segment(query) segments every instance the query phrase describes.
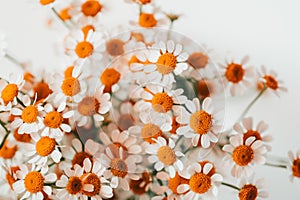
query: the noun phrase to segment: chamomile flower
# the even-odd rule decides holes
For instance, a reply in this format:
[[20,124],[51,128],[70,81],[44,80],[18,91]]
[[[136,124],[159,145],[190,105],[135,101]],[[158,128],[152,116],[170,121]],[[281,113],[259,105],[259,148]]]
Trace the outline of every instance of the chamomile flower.
[[241,188],[238,195],[239,199],[240,200],[259,200],[263,199],[268,198],[268,192],[264,191],[264,186],[265,186],[263,178],[255,180],[253,175],[249,178],[242,178],[239,185],[240,185],[240,189]]
[[119,109],[114,109],[112,113],[113,117],[114,120],[117,126],[117,128],[123,131],[127,130],[132,126],[136,123],[135,122],[139,120],[138,114],[134,112],[133,105],[133,103],[128,101],[126,102],[122,102],[118,108]]
[[13,186],[14,191],[18,194],[22,195],[21,199],[29,199],[40,200],[44,199],[44,194],[49,195],[53,194],[52,193],[52,187],[45,184],[55,182],[57,178],[56,174],[52,173],[48,173],[47,171],[35,171],[34,166],[32,166],[30,170],[26,165],[20,165],[20,170],[16,172],[17,176],[19,180],[14,183]]
[[224,75],[223,82],[227,87],[227,84],[230,88],[230,92],[232,96],[239,95],[241,95],[246,87],[250,87],[251,85],[251,79],[254,75],[254,71],[253,67],[245,67],[249,60],[249,56],[245,56],[241,61],[240,63],[237,63],[233,61],[229,62],[224,65],[225,64],[220,64],[221,68],[225,69],[224,70]]
[[243,173],[247,176],[251,176],[253,173],[252,165],[257,164],[264,164],[266,159],[265,160],[264,154],[268,151],[261,140],[256,140],[254,136],[249,137],[245,142],[244,142],[242,133],[238,135],[232,136],[230,138],[230,144],[228,144],[223,147],[223,151],[227,152],[230,154],[225,157],[225,161],[229,161],[232,166],[231,172],[232,176],[236,177],[240,177]]
[[154,164],[155,162],[154,167],[156,171],[160,171],[164,169],[169,172],[171,178],[175,177],[176,171],[178,171],[183,170],[183,164],[181,160],[180,161],[180,157],[182,157],[185,155],[183,153],[179,151],[175,151],[175,144],[173,140],[171,139],[167,140],[162,137],[158,137],[157,139],[153,139],[156,143],[148,145],[146,148],[145,152],[152,155],[148,157],[149,162]]
[[6,194],[11,194],[12,196],[16,196],[15,195],[13,192],[13,185],[18,179],[16,173],[16,172],[20,170],[20,167],[18,165],[10,164],[2,164],[1,169],[0,167],[2,178],[2,179],[6,179],[4,180],[4,184],[1,185],[1,189],[3,189],[2,191]]
[[[145,28],[147,29],[159,27],[166,25],[168,21],[165,15],[164,15],[159,7],[154,7],[150,9],[143,9],[141,13],[139,13],[139,16],[137,20],[135,21],[131,20],[130,23],[132,25],[135,27],[140,28]],[[150,8],[149,6],[148,8]]]
[[105,86],[104,88],[104,92],[110,93],[112,92],[116,92],[119,88],[119,84],[118,84],[121,78],[121,74],[118,70],[113,67],[109,67],[102,71],[102,73],[100,75],[100,79],[101,83]]
[[[102,52],[112,57],[122,56],[123,54],[132,50],[130,45],[127,44],[129,43],[131,36],[131,32],[130,32],[127,30],[122,30],[122,28],[121,27],[117,27],[119,28],[114,29],[109,33],[108,37],[109,37],[106,41],[104,46],[102,46]],[[121,35],[120,33],[121,31]]]
[[215,168],[213,164],[209,162],[204,162],[202,163],[195,163],[190,166],[183,173],[179,174],[190,181],[187,183],[182,184],[177,187],[177,192],[181,194],[182,194],[184,200],[193,199],[197,199],[201,198],[206,199],[210,199],[217,196],[218,190],[217,191],[217,186],[223,179],[223,178],[220,174],[216,173]]
[[20,134],[37,132],[44,127],[43,121],[41,116],[41,112],[44,108],[40,105],[35,105],[34,101],[32,104],[30,97],[26,95],[24,96],[23,96],[21,100],[25,107],[14,107],[11,111],[11,112],[15,117],[15,118],[11,125],[13,129],[19,128],[18,129],[18,133]]
[[292,181],[296,178],[300,179],[300,148],[296,153],[295,155],[292,151],[287,152],[289,153],[288,154],[290,165],[289,164],[288,168],[291,172],[290,179]]
[[94,18],[96,17],[102,12],[103,6],[102,2],[106,0],[100,0],[102,1],[96,0],[74,0],[71,5],[72,9],[71,8],[70,13],[73,17],[82,18]]
[[137,180],[130,180],[129,184],[130,188],[130,190],[136,197],[137,195],[139,199],[144,200],[148,200],[150,199],[147,192],[148,192],[150,188],[151,190],[152,182],[153,181],[150,173],[146,171],[144,171],[141,175],[139,179]]
[[191,138],[193,146],[197,146],[198,145],[204,148],[209,148],[212,143],[217,143],[218,139],[217,135],[222,127],[220,122],[217,116],[217,111],[213,111],[212,102],[211,98],[207,98],[203,101],[202,108],[204,109],[200,109],[200,103],[198,98],[194,98],[193,101],[188,100],[185,105],[187,110],[182,107],[177,107],[177,112],[179,116],[176,119],[178,123],[183,125],[176,130],[178,135],[182,135],[187,138]]

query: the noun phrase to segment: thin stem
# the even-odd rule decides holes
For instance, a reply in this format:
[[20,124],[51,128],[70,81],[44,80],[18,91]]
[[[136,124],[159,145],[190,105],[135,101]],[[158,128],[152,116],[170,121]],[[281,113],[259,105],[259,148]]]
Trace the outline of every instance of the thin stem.
[[168,41],[171,35],[171,32],[173,28],[174,21],[172,19],[171,21],[168,32],[167,39]]
[[286,169],[288,167],[285,165],[281,165],[277,164],[279,165],[270,163],[265,163],[264,165],[272,167],[282,168]]
[[6,53],[5,56],[9,61],[13,63],[22,68],[23,68],[21,62],[20,62],[14,57],[10,54],[8,53]]
[[22,101],[17,97],[18,98],[16,98],[18,103],[24,108],[26,107]]
[[229,187],[236,190],[240,191],[240,188],[231,184],[223,182],[221,184],[225,186]]
[[69,25],[61,18],[59,14],[56,10],[56,9],[52,7],[51,9],[53,12],[62,23],[67,29],[70,29]]
[[[3,140],[0,145],[0,149],[3,149],[1,148],[5,145],[4,144],[10,133],[11,132],[7,132],[3,139]],[[6,127],[5,129],[7,130]]]
[[139,14],[141,15],[142,14],[142,10],[143,6],[141,3],[139,6]]

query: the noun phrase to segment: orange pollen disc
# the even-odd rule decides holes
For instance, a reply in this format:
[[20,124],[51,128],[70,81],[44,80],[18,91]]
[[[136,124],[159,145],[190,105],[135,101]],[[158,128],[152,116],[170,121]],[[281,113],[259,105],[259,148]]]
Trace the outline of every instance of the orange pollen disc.
[[63,9],[59,12],[59,17],[64,21],[66,21],[71,19],[71,14],[70,16],[69,12],[71,8],[72,7],[67,7]]
[[75,166],[77,164],[81,166],[82,168],[83,164],[84,159],[89,158],[92,163],[92,157],[93,159],[92,155],[88,154],[90,153],[84,152],[79,152],[75,154],[72,160],[72,166]]
[[78,111],[81,115],[86,116],[91,116],[97,113],[100,107],[100,102],[99,104],[98,100],[93,97],[88,96],[86,97],[85,97],[79,102],[78,107]]
[[198,90],[197,91],[200,98],[200,99],[204,99],[210,96],[211,96],[212,89],[212,85],[208,83],[208,82],[204,80],[200,80],[199,82],[198,80],[197,88]]
[[246,140],[250,137],[255,137],[256,140],[262,140],[261,134],[257,131],[253,130],[248,130],[245,134],[244,132],[243,138],[244,144]]
[[67,96],[74,96],[80,92],[81,91],[80,82],[79,83],[78,79],[72,77],[68,77],[67,79],[66,77],[61,86],[61,88],[63,93]]
[[26,123],[32,123],[36,121],[38,116],[38,110],[35,106],[31,105],[29,106],[27,106],[22,112],[22,116],[21,114],[22,120]]
[[111,88],[114,84],[118,83],[118,82],[120,79],[121,75],[118,71],[113,68],[108,68],[106,69],[105,69],[103,73],[101,75],[100,79],[103,84],[104,86],[105,84],[105,88],[104,92],[111,92]]
[[251,184],[248,184],[243,186],[239,193],[239,199],[242,200],[255,200],[257,198],[258,194],[258,192],[257,187]]
[[188,59],[187,61],[193,68],[198,69],[204,68],[208,63],[208,56],[200,52],[196,52],[192,54],[191,54]]
[[81,58],[85,58],[91,55],[92,55],[93,51],[94,51],[94,47],[91,43],[86,41],[81,41],[83,42],[79,42],[76,46],[75,51],[78,57]]
[[34,75],[29,72],[25,72],[24,75],[24,80],[29,83],[32,84],[34,83],[34,79],[35,79]]
[[43,157],[50,155],[54,150],[55,148],[56,143],[55,139],[51,138],[50,139],[47,135],[46,137],[41,137],[37,143],[36,144],[36,150],[37,154]]
[[40,0],[40,4],[43,5],[47,5],[52,3],[56,0]]
[[172,129],[170,131],[171,134],[176,134],[177,129],[182,126],[181,125],[181,124],[176,121],[176,117],[173,117],[172,120]]
[[43,82],[41,82],[37,83],[34,87],[34,92],[37,96],[37,101],[44,99],[49,96],[52,92],[52,91],[47,83]]
[[133,117],[129,114],[124,114],[122,115],[121,115],[118,121],[119,130],[120,128],[123,132],[123,130],[129,130],[127,129],[134,125],[134,121]]
[[4,143],[3,147],[0,150],[0,157],[1,157],[5,159],[9,159],[13,158],[18,149],[17,145],[16,145],[12,147],[8,147],[8,141],[7,139]]
[[237,147],[234,150],[232,155],[234,162],[240,166],[245,166],[249,164],[253,159],[254,157],[254,153],[253,149],[249,146],[245,145],[241,145]]
[[149,123],[147,125],[146,123],[142,129],[141,134],[143,139],[147,142],[151,144],[155,143],[155,141],[151,139],[156,139],[160,136],[162,136],[162,132],[160,128],[157,126],[153,124]]
[[203,173],[196,173],[190,178],[189,183],[190,189],[194,192],[200,194],[206,193],[211,187],[211,178]]
[[299,177],[300,179],[300,158],[297,159],[293,161],[292,172],[295,177]]
[[64,78],[72,77],[72,73],[74,68],[74,66],[69,66],[69,68],[68,66],[64,72]]
[[122,40],[118,39],[113,39],[109,40],[106,44],[106,51],[112,56],[118,56],[123,54],[124,52],[124,42]]
[[131,34],[131,38],[132,37],[138,42],[144,42],[145,40],[144,35],[141,33],[136,32],[132,32]]
[[100,192],[101,186],[101,182],[99,178],[96,174],[92,173],[87,173],[83,174],[80,178],[81,179],[83,184],[90,184],[94,186],[94,188],[92,192],[82,191],[83,194],[89,197],[92,197],[96,195]]
[[228,64],[225,74],[226,77],[228,81],[233,83],[237,83],[243,80],[245,72],[242,66],[243,65],[232,63],[230,64]]
[[70,195],[71,194],[74,195],[80,192],[81,192],[82,188],[83,188],[83,184],[80,178],[76,176],[72,176],[71,178],[70,176],[68,183],[66,187],[66,189]]
[[18,94],[18,88],[16,84],[8,84],[2,91],[1,96],[5,104],[9,103],[9,102],[13,101],[13,100]]
[[86,40],[88,34],[91,29],[94,33],[95,29],[93,25],[87,25],[81,28],[81,29],[84,35],[84,40]]
[[152,103],[153,108],[156,112],[165,113],[171,110],[173,105],[173,99],[168,94],[163,92],[164,93],[158,93],[153,96]]
[[113,175],[119,177],[124,178],[128,173],[128,167],[126,163],[122,159],[118,158],[115,158],[111,160],[111,171]]
[[179,175],[177,171],[174,178],[170,178],[168,183],[168,187],[171,189],[174,194],[178,194],[177,189],[178,186],[182,184],[189,184],[189,180],[184,178],[180,176]]
[[146,193],[148,188],[147,187],[150,182],[151,184],[152,179],[150,174],[147,172],[143,172],[141,178],[137,180],[133,180],[131,179],[129,183],[130,188],[133,193],[137,195],[142,195]]
[[278,89],[279,85],[278,87],[278,81],[272,76],[267,75],[265,76],[264,77],[264,78],[266,82],[267,87],[268,87],[274,90]]
[[206,134],[208,133],[212,126],[212,116],[206,112],[204,111],[197,111],[197,112],[191,115],[190,120],[190,127],[197,133],[201,135]]
[[166,53],[162,55],[158,58],[157,65],[157,71],[162,74],[164,75],[172,73],[173,71],[176,67],[177,62],[177,58],[171,53]]
[[22,134],[18,134],[18,130],[17,128],[14,132],[14,137],[16,140],[16,141],[20,142],[29,143],[31,141],[31,137],[30,134],[24,134],[26,133]]
[[45,126],[52,128],[59,128],[61,124],[62,124],[64,119],[63,118],[62,114],[56,111],[54,111],[47,113],[47,114],[44,119],[44,122]]
[[152,28],[156,26],[157,25],[157,21],[154,15],[155,14],[147,13],[141,13],[139,17],[139,24],[141,27],[148,28]]
[[96,0],[87,0],[86,2],[82,4],[81,9],[82,13],[86,16],[89,16],[94,17],[101,11],[102,7],[102,5]]
[[31,193],[37,193],[43,191],[44,184],[44,180],[45,180],[41,173],[36,171],[31,171],[33,172],[30,172],[25,176],[24,183],[26,190]]
[[142,4],[146,4],[151,3],[151,0],[137,0]]
[[115,142],[116,143],[112,143],[107,146],[110,148],[110,149],[112,153],[115,158],[119,158],[120,157],[119,150],[121,147],[123,151],[123,159],[126,159],[128,156],[128,149],[123,145],[121,143]]
[[168,146],[161,146],[158,150],[157,155],[160,161],[166,165],[171,165],[176,162],[176,156],[174,151]]

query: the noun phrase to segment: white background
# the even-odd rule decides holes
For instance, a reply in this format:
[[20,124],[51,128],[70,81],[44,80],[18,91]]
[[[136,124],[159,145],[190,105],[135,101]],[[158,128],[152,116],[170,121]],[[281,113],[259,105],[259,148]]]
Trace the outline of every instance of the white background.
[[[287,156],[287,151],[300,149],[300,88],[300,1],[296,0],[217,0],[159,0],[164,10],[184,14],[181,20],[176,23],[175,30],[192,38],[197,42],[206,44],[210,48],[214,49],[220,56],[225,57],[228,51],[238,59],[247,54],[251,57],[251,64],[259,68],[262,64],[277,71],[280,78],[284,80],[289,92],[279,98],[271,94],[260,100],[253,108],[249,114],[254,117],[255,121],[264,120],[270,125],[269,132],[274,138],[272,155]],[[0,0],[0,30],[6,32],[10,50],[19,60],[31,60],[35,68],[55,68],[62,67],[59,62],[53,49],[65,32],[64,27],[59,24],[55,26],[62,31],[49,30],[46,25],[46,21],[52,13],[36,4],[37,0]],[[289,172],[283,169],[266,167],[257,167],[257,177],[266,177],[271,200],[291,199],[295,200],[300,198],[300,189],[299,182],[290,183],[288,179]],[[126,22],[130,16],[134,16],[135,12],[131,6],[122,6],[121,0],[112,0],[106,9],[107,15],[104,19],[106,24],[112,26]],[[237,101],[228,98],[226,121],[229,125],[238,115],[240,110],[253,98],[251,94]],[[6,77],[9,72],[21,72],[17,67],[2,59],[0,63],[0,76]],[[232,190],[220,188],[220,200],[233,200]]]

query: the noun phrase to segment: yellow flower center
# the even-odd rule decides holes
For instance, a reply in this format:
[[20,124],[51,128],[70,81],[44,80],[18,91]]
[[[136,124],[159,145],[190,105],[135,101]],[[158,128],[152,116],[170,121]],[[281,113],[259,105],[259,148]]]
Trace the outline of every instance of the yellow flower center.
[[64,78],[67,78],[72,77],[72,73],[74,68],[74,66],[69,66],[69,68],[68,66],[64,72]]
[[163,92],[164,93],[158,93],[153,96],[152,103],[153,108],[156,112],[165,113],[171,110],[173,105],[173,101],[172,97],[171,97],[167,94]]
[[237,83],[243,80],[245,72],[242,66],[243,65],[232,63],[230,64],[228,64],[225,74],[226,77],[228,81],[233,83]]
[[78,107],[78,111],[81,115],[86,116],[91,116],[97,113],[100,107],[100,104],[97,99],[93,98],[95,97],[89,97],[89,96],[84,98],[79,102]]
[[87,0],[86,2],[82,4],[81,9],[82,13],[86,16],[90,16],[93,17],[97,15],[101,10],[102,9],[102,5],[96,0]]
[[94,51],[94,47],[91,43],[86,41],[81,41],[83,42],[79,42],[76,46],[75,51],[78,57],[81,58],[85,58],[91,55],[92,55],[93,51]]
[[172,129],[170,131],[171,134],[176,134],[177,129],[182,126],[181,124],[176,121],[176,117],[173,117],[172,120]]
[[208,133],[211,128],[212,124],[212,116],[206,112],[204,111],[197,111],[197,112],[191,115],[190,120],[190,127],[197,133],[201,135],[206,134]]
[[119,158],[115,158],[111,160],[111,171],[113,175],[119,177],[124,178],[128,173],[128,167],[124,160],[123,160]]
[[245,145],[241,145],[237,147],[234,150],[232,155],[235,162],[237,164],[240,166],[245,166],[247,165],[253,160],[254,156],[254,152],[250,146]]
[[190,189],[194,192],[200,194],[206,193],[211,187],[211,178],[203,173],[196,173],[190,178],[189,183]]
[[44,122],[45,126],[52,128],[59,128],[61,124],[62,124],[64,119],[63,118],[62,114],[56,111],[52,111],[48,113],[47,114],[44,119]]
[[292,170],[293,174],[295,177],[299,177],[300,179],[300,158],[299,158],[293,161],[293,163]]
[[162,55],[158,58],[157,65],[157,71],[164,75],[172,73],[175,68],[176,68],[177,58],[171,53],[166,53]]
[[23,133],[25,134],[20,134],[19,135],[18,130],[17,128],[14,132],[14,138],[17,139],[15,140],[20,142],[29,143],[31,141],[31,137],[30,134],[27,134]]
[[12,101],[13,101],[13,100],[18,94],[18,88],[16,84],[8,84],[2,91],[1,96],[5,104],[7,104]]
[[43,5],[47,5],[52,3],[56,0],[40,0],[40,4]]
[[86,158],[90,158],[89,159],[92,163],[92,157],[93,159],[92,155],[88,154],[90,153],[84,152],[77,152],[74,156],[72,160],[72,166],[75,166],[77,164],[81,166],[83,166],[83,162]]
[[147,125],[146,123],[142,129],[141,134],[143,139],[147,142],[151,144],[155,143],[155,141],[151,139],[156,139],[160,136],[162,136],[162,132],[160,128],[157,126],[153,124],[149,123]]
[[177,189],[178,186],[182,184],[189,184],[189,180],[184,178],[180,176],[179,175],[177,171],[174,177],[169,179],[168,186],[172,191],[174,194],[178,194]]
[[81,179],[83,184],[90,184],[94,186],[94,190],[92,192],[82,191],[83,194],[89,197],[92,197],[96,195],[100,192],[101,186],[101,182],[99,178],[96,174],[92,173],[87,173],[83,174],[80,178]]
[[255,137],[255,140],[262,140],[261,134],[257,131],[253,130],[248,130],[245,134],[244,132],[243,139],[244,143],[249,137]]
[[200,99],[204,99],[210,96],[211,96],[212,85],[208,83],[208,82],[204,80],[199,80],[201,81],[198,81],[197,87],[197,91],[200,98]]
[[278,89],[279,85],[278,87],[278,81],[272,76],[267,75],[265,76],[264,77],[264,78],[266,82],[267,87],[268,87],[274,90]]
[[139,25],[142,27],[147,28],[151,28],[156,26],[157,25],[157,21],[154,15],[150,13],[141,13],[139,17]]
[[111,87],[115,84],[120,80],[121,74],[113,68],[108,68],[104,70],[104,71],[101,75],[100,79],[103,84],[104,85],[105,85],[104,93],[105,92],[111,92]]
[[248,185],[244,185],[242,189],[240,190],[239,195],[239,199],[242,200],[255,200],[257,198],[258,194],[258,192],[257,187],[251,184],[246,184]]
[[67,79],[66,77],[61,86],[61,88],[63,93],[67,96],[74,96],[80,92],[81,91],[80,82],[79,83],[78,79],[72,77],[68,77]]
[[54,151],[56,142],[55,143],[55,139],[51,138],[50,139],[47,135],[46,137],[41,137],[37,143],[36,144],[36,150],[37,154],[44,157],[49,155]]
[[43,191],[44,184],[44,180],[45,180],[41,173],[36,171],[31,171],[33,172],[29,172],[25,177],[24,182],[26,190],[31,193],[37,193]]
[[83,188],[83,184],[80,178],[75,176],[73,176],[69,178],[68,183],[66,187],[66,191],[67,190],[69,194],[75,195],[80,192],[81,192],[82,188]]
[[59,17],[64,21],[70,20],[72,18],[70,14],[69,13],[69,12],[71,8],[72,7],[67,7],[63,9],[59,12]]
[[26,123],[32,123],[36,121],[38,116],[38,110],[35,106],[31,105],[29,106],[27,106],[22,112],[22,116],[21,114],[22,120]]
[[122,40],[118,39],[113,39],[109,40],[106,44],[106,51],[112,56],[118,56],[123,54],[124,52],[124,42]]
[[208,63],[208,56],[200,52],[196,52],[192,54],[191,54],[188,59],[187,62],[188,60],[188,62],[193,68],[198,69],[204,68]]
[[37,101],[39,101],[46,98],[47,97],[52,93],[52,91],[47,83],[44,82],[40,82],[36,84],[34,88],[34,92],[37,96]]
[[82,33],[83,31],[84,36],[84,40],[86,40],[88,34],[91,29],[94,33],[95,29],[93,25],[87,25],[81,28]]
[[15,154],[18,149],[17,145],[15,145],[12,147],[8,147],[8,141],[7,139],[4,143],[4,144],[0,150],[0,157],[4,158],[5,159],[9,159],[13,158]]
[[160,161],[166,165],[172,165],[176,160],[176,156],[174,151],[168,146],[161,146],[158,150],[157,155]]
[[151,175],[147,172],[143,172],[141,178],[137,180],[133,180],[131,179],[129,183],[130,188],[133,193],[137,195],[142,195],[146,193],[148,188],[147,186],[151,183],[152,179]]

